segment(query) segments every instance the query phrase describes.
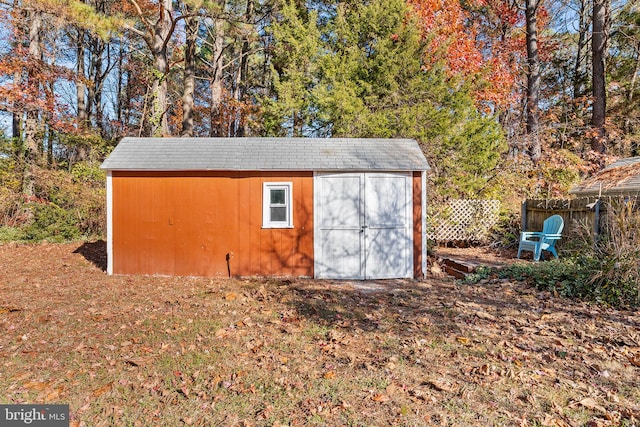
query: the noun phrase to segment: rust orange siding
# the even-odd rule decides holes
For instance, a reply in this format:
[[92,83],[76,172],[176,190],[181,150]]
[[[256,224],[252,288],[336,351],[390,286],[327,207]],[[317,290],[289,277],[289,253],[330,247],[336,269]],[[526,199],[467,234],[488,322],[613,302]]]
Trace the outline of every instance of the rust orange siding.
[[[113,201],[113,272],[119,274],[150,274],[216,276],[287,275],[313,277],[313,174],[309,172],[122,172],[114,171],[112,175]],[[293,229],[262,229],[262,204],[263,182],[293,182]]]

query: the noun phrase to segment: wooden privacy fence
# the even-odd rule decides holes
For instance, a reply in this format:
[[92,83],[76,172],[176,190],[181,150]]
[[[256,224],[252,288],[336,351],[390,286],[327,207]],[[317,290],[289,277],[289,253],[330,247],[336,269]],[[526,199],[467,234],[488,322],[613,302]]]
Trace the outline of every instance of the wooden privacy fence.
[[497,223],[499,216],[500,202],[496,200],[471,200],[457,199],[449,201],[447,205],[433,208],[427,218],[428,227],[427,238],[440,242],[462,241],[471,242],[481,242],[485,240],[490,229]]
[[556,214],[562,217],[564,221],[564,225],[563,236],[568,236],[587,231],[593,235],[597,235],[599,231],[601,217],[606,205],[596,198],[581,198],[577,199],[552,199],[548,200],[530,199],[525,200],[522,205],[522,231],[538,231],[542,230],[544,220],[550,216]]

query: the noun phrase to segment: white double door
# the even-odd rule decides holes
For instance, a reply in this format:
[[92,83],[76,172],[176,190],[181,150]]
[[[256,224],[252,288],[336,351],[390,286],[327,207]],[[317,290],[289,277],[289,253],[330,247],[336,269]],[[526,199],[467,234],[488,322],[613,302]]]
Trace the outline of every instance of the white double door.
[[369,279],[408,278],[412,277],[412,196],[411,175],[407,173],[329,173],[316,175],[314,184],[315,204],[315,276],[319,278],[342,279]]

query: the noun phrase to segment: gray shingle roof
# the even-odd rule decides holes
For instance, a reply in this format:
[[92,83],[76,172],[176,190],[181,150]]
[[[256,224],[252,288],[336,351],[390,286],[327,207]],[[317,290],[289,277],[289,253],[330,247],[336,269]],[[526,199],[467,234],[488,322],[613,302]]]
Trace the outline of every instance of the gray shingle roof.
[[421,171],[430,169],[426,159],[416,141],[408,139],[294,138],[124,138],[104,162],[101,167],[108,170],[127,170],[140,171],[157,170],[168,171],[191,170],[245,170],[250,171],[273,170],[283,171],[376,170],[399,171]]
[[[605,168],[592,178],[584,181],[571,189],[568,193],[580,196],[598,195],[601,193],[604,195],[615,195],[619,194],[628,195],[640,194],[640,157],[631,157],[618,160]],[[625,170],[625,179],[620,179],[613,170],[617,168],[624,168],[632,168],[635,170]]]

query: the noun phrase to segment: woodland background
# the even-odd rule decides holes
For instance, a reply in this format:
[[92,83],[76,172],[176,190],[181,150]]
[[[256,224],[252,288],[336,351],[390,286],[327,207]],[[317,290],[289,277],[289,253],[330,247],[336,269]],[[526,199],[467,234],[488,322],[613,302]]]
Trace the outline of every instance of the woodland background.
[[432,166],[430,204],[436,207],[450,198],[499,198],[513,219],[524,197],[560,197],[583,176],[597,171],[613,157],[639,155],[640,133],[638,73],[640,65],[640,3],[636,0],[401,0],[333,1],[267,0],[3,0],[0,4],[0,222],[0,240],[67,240],[104,233],[104,176],[98,166],[122,136],[238,136],[405,137],[418,139]]

